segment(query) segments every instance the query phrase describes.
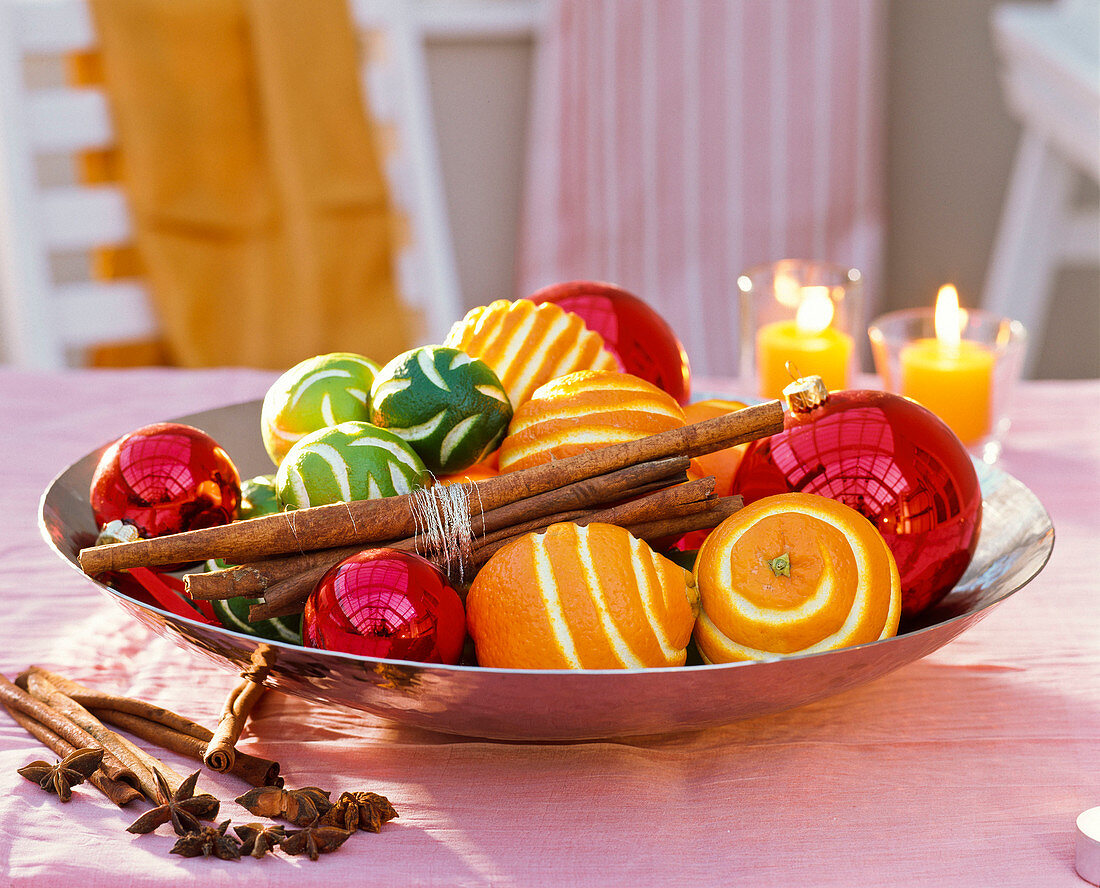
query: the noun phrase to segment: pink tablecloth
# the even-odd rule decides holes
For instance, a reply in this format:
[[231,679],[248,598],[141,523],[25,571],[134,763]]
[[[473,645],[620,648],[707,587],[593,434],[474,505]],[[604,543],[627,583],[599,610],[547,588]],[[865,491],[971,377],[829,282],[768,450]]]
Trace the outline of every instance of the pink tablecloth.
[[[1058,539],[1051,563],[1035,581],[946,648],[871,684],[791,712],[689,735],[578,744],[509,744],[441,736],[271,693],[264,699],[241,746],[281,761],[297,785],[376,790],[390,797],[401,815],[379,835],[359,834],[334,856],[229,863],[169,857],[169,835],[133,836],[124,831],[137,812],[114,808],[93,790],[83,790],[65,807],[18,776],[15,769],[45,754],[40,745],[0,713],[0,884],[106,886],[192,883],[298,885],[303,875],[331,884],[424,885],[925,885],[1074,886],[1074,821],[1080,811],[1100,804],[1100,573],[1095,562],[1100,533],[1100,382],[1026,384],[1019,396],[1003,466],[1035,491],[1053,517]],[[0,625],[0,671],[10,678],[33,662],[99,686],[152,699],[210,725],[235,677],[145,630],[55,558],[35,529],[37,500],[53,474],[89,450],[140,424],[261,395],[272,377],[257,372],[81,372],[44,376],[0,369],[0,595],[7,617]],[[202,777],[236,823],[248,816],[231,801],[243,788],[233,778]],[[184,774],[192,763],[164,754]]]

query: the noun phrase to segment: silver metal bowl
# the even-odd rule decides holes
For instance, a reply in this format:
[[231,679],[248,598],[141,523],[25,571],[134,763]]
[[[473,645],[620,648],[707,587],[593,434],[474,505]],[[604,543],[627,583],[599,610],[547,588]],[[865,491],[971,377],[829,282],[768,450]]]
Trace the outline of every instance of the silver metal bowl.
[[[510,740],[573,740],[690,731],[788,709],[859,686],[937,650],[975,623],[1041,572],[1053,550],[1054,528],[1042,504],[1023,484],[1002,471],[978,463],[984,502],[980,542],[971,566],[952,592],[917,623],[902,626],[898,637],[830,652],[749,663],[627,670],[543,671],[433,665],[328,652],[260,639],[172,614],[87,577],[105,594],[149,628],[235,672],[263,661],[266,686],[314,701],[344,706],[423,728],[455,734]],[[76,554],[95,539],[96,530],[89,502],[89,483],[102,449],[77,461],[54,479],[41,498],[40,531],[62,559],[80,573]],[[244,478],[272,470],[259,436],[260,400],[188,415],[178,419],[208,432],[233,457]]]

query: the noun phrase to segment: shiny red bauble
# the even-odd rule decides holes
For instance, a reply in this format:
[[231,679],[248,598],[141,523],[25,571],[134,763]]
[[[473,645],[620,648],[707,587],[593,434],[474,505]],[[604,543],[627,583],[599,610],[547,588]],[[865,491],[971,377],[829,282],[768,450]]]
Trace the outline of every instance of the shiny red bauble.
[[666,321],[643,300],[614,284],[590,281],[571,281],[554,284],[539,290],[528,298],[536,303],[551,302],[581,317],[588,328],[600,334],[608,351],[616,357],[624,371],[649,381],[669,394],[682,405],[690,400],[690,367],[685,349]]
[[440,570],[430,562],[415,554],[384,548],[363,551],[346,559],[328,571],[308,598],[303,615],[303,642],[306,646],[373,657],[455,665],[460,660],[466,635],[465,615],[461,599]]
[[827,393],[824,402],[802,410],[792,402],[782,432],[753,443],[746,451],[734,479],[734,489],[748,503],[776,493],[798,491],[826,496],[852,506],[875,524],[893,552],[901,578],[904,617],[913,617],[940,601],[960,579],[973,557],[981,525],[982,498],[975,467],[961,442],[941,420],[917,403],[889,393],[874,391],[843,391]]
[[111,444],[99,460],[91,481],[90,500],[97,526],[102,528],[109,521],[122,520],[135,525],[143,537],[153,537],[199,528],[231,523],[240,499],[240,476],[229,455],[205,432],[187,425],[176,423],[156,423],[133,431]]

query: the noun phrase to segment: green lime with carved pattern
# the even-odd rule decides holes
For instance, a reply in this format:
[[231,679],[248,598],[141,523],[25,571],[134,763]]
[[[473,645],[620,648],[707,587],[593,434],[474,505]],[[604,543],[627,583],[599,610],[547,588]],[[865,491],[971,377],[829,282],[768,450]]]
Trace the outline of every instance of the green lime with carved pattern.
[[430,477],[421,459],[407,443],[391,432],[366,422],[352,421],[316,431],[300,439],[288,451],[276,474],[276,493],[282,506],[292,510],[331,503],[373,499],[409,493],[425,485]]
[[344,352],[335,352],[306,359],[283,373],[270,388],[264,398],[261,415],[261,432],[265,448],[275,465],[279,465],[290,447],[300,438],[321,428],[333,426],[346,421],[370,421],[369,393],[379,365],[361,355]]
[[237,520],[245,520],[270,514],[282,510],[275,491],[275,474],[265,474],[242,481],[241,486],[241,497],[237,511]]
[[502,384],[495,373],[486,363],[452,347],[431,345],[401,353],[378,371],[371,390],[372,418],[374,424],[388,429],[409,443],[434,474],[449,474],[466,469],[489,455],[501,442],[512,416],[512,407]]
[[[210,602],[215,615],[225,628],[261,638],[296,644],[301,644],[301,614],[253,622],[249,618],[249,608],[258,603],[258,599],[240,596],[225,600],[214,600]],[[280,511],[281,507],[275,495],[273,475],[262,475],[241,482],[242,498],[238,510],[238,520],[246,520]],[[207,572],[227,568],[229,563],[221,559],[208,559],[203,566]]]
[[[254,622],[249,619],[249,611],[251,606],[260,602],[255,598],[239,596],[224,600],[214,600],[210,603],[217,618],[226,629],[261,638],[295,644],[301,644],[301,614],[275,618]],[[222,569],[228,565],[224,561],[212,559],[205,562],[205,570],[210,571]]]

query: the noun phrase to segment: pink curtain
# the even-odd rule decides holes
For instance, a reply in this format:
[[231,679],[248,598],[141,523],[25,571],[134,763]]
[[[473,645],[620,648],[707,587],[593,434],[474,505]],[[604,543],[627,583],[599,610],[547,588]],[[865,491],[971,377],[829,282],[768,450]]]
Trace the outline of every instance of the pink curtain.
[[686,345],[696,375],[727,375],[736,372],[739,334],[736,276],[751,265],[783,258],[807,258],[853,265],[865,273],[867,312],[879,275],[883,222],[883,2],[872,0],[551,0],[537,60],[519,263],[519,289],[525,294],[554,281],[585,278],[615,282],[644,298],[666,318]]

